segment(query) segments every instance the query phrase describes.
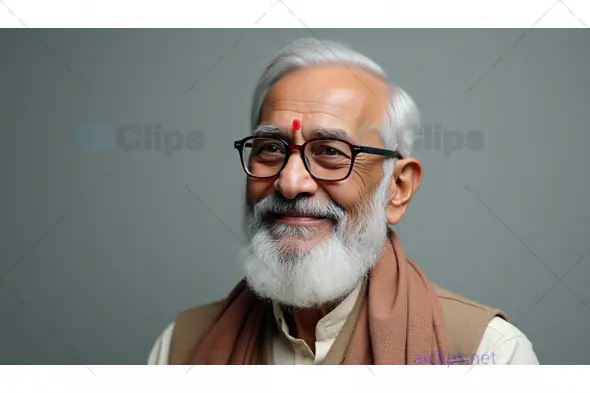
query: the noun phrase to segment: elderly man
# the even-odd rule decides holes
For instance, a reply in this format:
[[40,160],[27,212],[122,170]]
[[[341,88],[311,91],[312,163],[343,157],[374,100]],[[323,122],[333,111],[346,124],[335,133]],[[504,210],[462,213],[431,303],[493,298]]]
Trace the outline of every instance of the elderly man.
[[384,71],[367,57],[336,43],[301,39],[284,48],[269,64],[258,83],[254,95],[251,116],[252,135],[233,143],[247,177],[247,242],[241,256],[246,276],[223,300],[184,311],[159,337],[148,359],[151,364],[538,364],[530,342],[507,318],[501,310],[482,305],[434,285],[407,255],[390,227],[401,220],[422,179],[422,164],[410,155],[414,134],[419,125],[418,111],[410,97],[401,88],[388,84]]

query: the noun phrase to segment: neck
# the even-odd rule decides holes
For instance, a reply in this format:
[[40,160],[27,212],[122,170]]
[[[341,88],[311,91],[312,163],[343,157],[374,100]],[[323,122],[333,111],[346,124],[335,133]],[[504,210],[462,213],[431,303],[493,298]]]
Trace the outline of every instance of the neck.
[[315,353],[315,344],[316,336],[315,332],[317,324],[321,318],[326,315],[336,307],[336,304],[332,305],[327,305],[316,308],[294,308],[286,313],[286,320],[289,328],[290,334],[294,337],[304,340],[311,350]]

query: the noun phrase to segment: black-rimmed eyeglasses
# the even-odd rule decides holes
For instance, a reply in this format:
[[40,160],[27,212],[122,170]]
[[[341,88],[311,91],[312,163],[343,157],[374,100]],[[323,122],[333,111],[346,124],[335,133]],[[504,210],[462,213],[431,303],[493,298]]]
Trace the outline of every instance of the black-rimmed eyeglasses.
[[325,138],[308,140],[303,145],[292,145],[280,138],[251,136],[234,142],[234,147],[238,150],[243,168],[247,175],[254,178],[263,179],[276,177],[286,165],[293,151],[299,151],[303,160],[306,169],[315,180],[335,182],[345,180],[351,174],[357,154],[363,153],[377,155],[399,159],[403,158],[399,152],[385,149],[365,146],[358,146],[342,140]]

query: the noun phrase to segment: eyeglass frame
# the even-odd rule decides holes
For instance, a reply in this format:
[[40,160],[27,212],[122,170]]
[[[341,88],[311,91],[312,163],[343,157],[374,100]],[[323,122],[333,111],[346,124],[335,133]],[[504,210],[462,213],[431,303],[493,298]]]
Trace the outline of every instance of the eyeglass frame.
[[[298,151],[302,159],[305,168],[312,178],[318,181],[329,182],[340,182],[346,180],[350,175],[354,166],[357,155],[363,153],[383,156],[388,158],[403,159],[403,156],[396,150],[392,150],[373,147],[360,145],[355,145],[342,139],[321,137],[311,139],[300,145],[290,144],[282,138],[271,136],[264,136],[252,135],[234,142],[234,148],[238,150],[242,167],[247,176],[257,179],[269,179],[278,176],[286,166],[290,158],[294,151]],[[346,176],[339,179],[331,180],[323,179],[318,177],[313,174],[309,165],[307,158],[304,153],[305,149],[308,144],[319,140],[334,141],[344,143],[349,146],[351,151],[350,166]],[[246,168],[243,155],[244,147],[247,141],[254,139],[268,139],[275,140],[281,143],[285,146],[286,150],[285,156],[283,164],[276,174],[269,176],[256,176],[251,174]]]

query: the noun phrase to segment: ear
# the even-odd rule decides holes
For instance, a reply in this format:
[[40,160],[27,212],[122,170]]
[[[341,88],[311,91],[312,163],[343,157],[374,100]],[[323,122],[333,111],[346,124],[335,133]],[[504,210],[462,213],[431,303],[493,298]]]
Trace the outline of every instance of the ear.
[[412,197],[419,187],[422,179],[422,168],[419,160],[412,158],[407,158],[396,161],[394,168],[393,178],[390,186],[388,203],[386,211],[387,219],[389,225],[393,225],[401,221]]

